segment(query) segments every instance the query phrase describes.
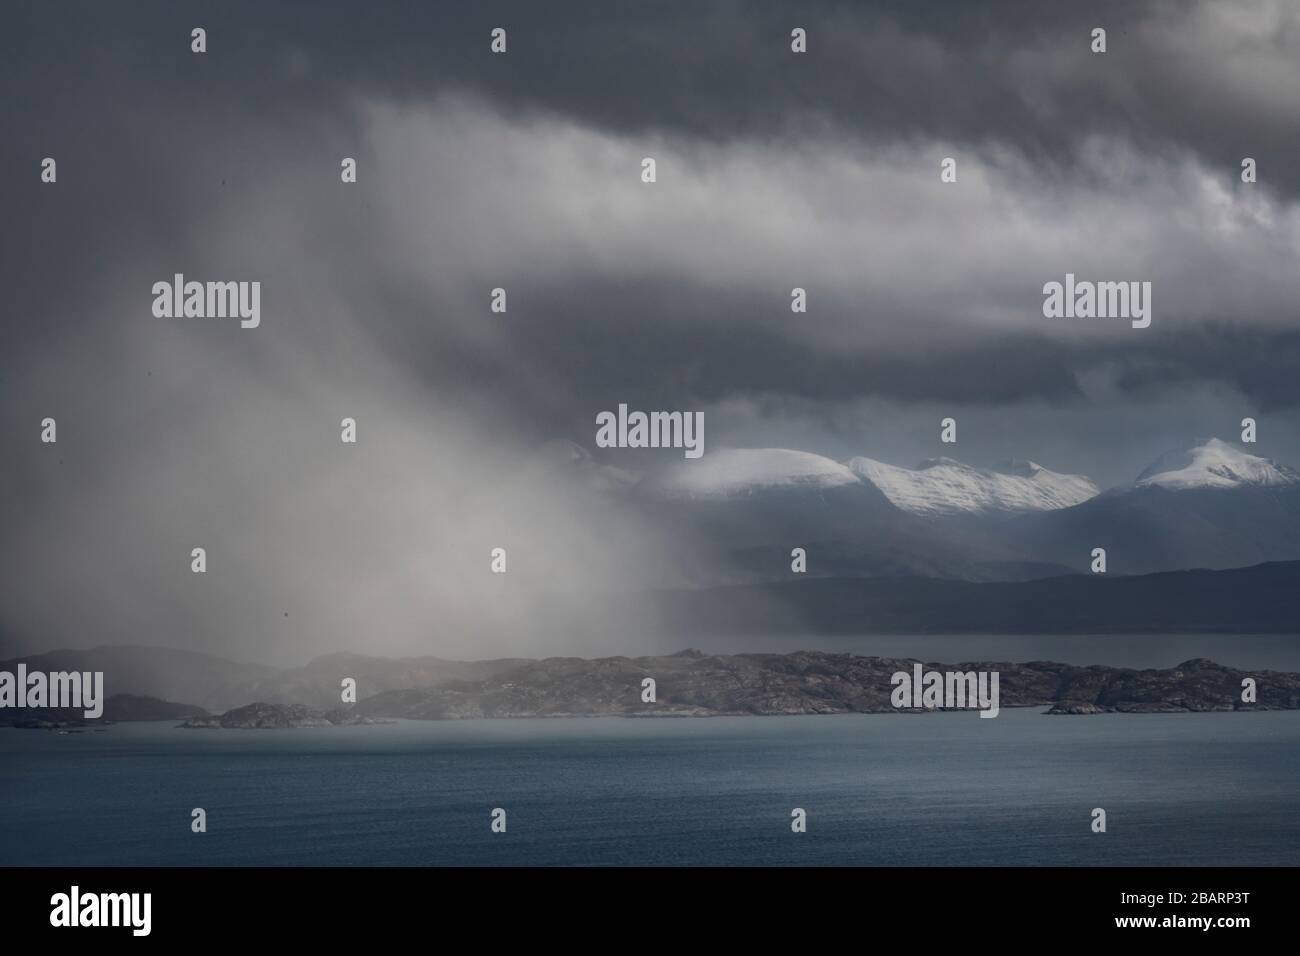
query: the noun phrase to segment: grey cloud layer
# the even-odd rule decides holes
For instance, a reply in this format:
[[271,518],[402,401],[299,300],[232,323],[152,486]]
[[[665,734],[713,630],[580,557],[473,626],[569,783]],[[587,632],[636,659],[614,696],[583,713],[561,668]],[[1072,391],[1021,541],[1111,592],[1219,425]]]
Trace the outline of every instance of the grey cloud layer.
[[[844,381],[835,364],[855,352],[885,357],[899,375],[863,375],[860,388],[907,396],[930,382],[938,397],[964,398],[967,388],[937,370],[1000,331],[1016,325],[1059,338],[1034,312],[1041,281],[1065,273],[1133,271],[1156,282],[1161,318],[1204,322],[1201,339],[1246,320],[1274,328],[1291,320],[1300,227],[1288,184],[1300,123],[1284,90],[1300,88],[1300,26],[1290,4],[1261,2],[1224,5],[859,4],[587,5],[377,5],[366,12],[220,5],[196,13],[145,7],[126,21],[95,7],[22,7],[14,15],[10,72],[27,94],[5,107],[14,145],[7,184],[36,156],[56,152],[65,158],[59,197],[16,188],[13,207],[34,232],[7,231],[5,259],[16,262],[33,246],[57,251],[18,279],[22,298],[49,304],[56,327],[74,306],[65,270],[109,267],[103,252],[138,241],[174,252],[211,245],[190,227],[206,208],[273,180],[284,213],[339,238],[329,252],[368,259],[335,293],[386,300],[373,325],[403,338],[425,296],[444,296],[455,310],[476,308],[480,292],[469,281],[527,283],[555,306],[537,322],[551,327],[584,313],[642,331],[650,322],[633,307],[589,309],[552,291],[570,282],[662,284],[659,301],[757,327],[756,338],[781,337],[813,380]],[[364,173],[355,195],[330,194],[325,209],[303,176],[333,180],[332,151],[359,155]],[[811,287],[816,317],[797,328],[766,311],[795,284]],[[1070,396],[1057,374],[1013,372],[1005,378],[1010,399],[1026,379],[1035,395]],[[663,182],[654,192],[633,189],[628,165],[647,152],[660,156]],[[812,31],[814,52],[803,59],[785,54],[789,25],[796,21]],[[937,158],[951,153],[961,160],[961,185],[944,191],[935,181]],[[1263,183],[1246,192],[1236,180],[1237,161],[1246,152],[1260,159]],[[199,19],[208,25],[214,52],[194,58],[181,40]],[[991,346],[1042,368],[1044,356],[1021,336]],[[499,22],[513,31],[507,57],[485,54],[486,29]],[[1091,22],[1110,28],[1112,52],[1096,58],[1084,42]],[[1226,372],[1247,388],[1285,376]],[[1264,402],[1287,404],[1287,394],[1268,387]],[[716,388],[722,363],[705,356]],[[1115,351],[1146,348],[1129,336]]]
[[[983,2],[628,3],[589,0],[569,3],[367,4],[364,11],[345,4],[134,4],[129,16],[100,4],[11,4],[7,41],[23,83],[44,75],[50,81],[40,98],[67,101],[98,92],[116,95],[166,87],[173,99],[208,106],[235,92],[248,110],[331,109],[347,91],[412,101],[457,88],[478,91],[509,107],[562,112],[586,124],[621,132],[670,131],[715,140],[828,127],[872,140],[879,134],[1017,143],[1030,155],[1070,159],[1081,136],[1101,133],[1190,148],[1214,166],[1235,166],[1246,149],[1294,191],[1300,178],[1288,165],[1300,144],[1293,94],[1300,82],[1300,10],[1285,0],[1110,2],[1045,4],[1034,0]],[[187,49],[174,43],[200,21],[209,29],[215,54],[204,64],[186,64]],[[487,33],[494,26],[506,26],[514,36],[510,54],[484,63]],[[811,54],[803,58],[784,56],[791,26],[809,29]],[[58,75],[90,66],[104,87],[57,82]],[[1088,52],[1088,30],[1106,26],[1111,50],[1100,58]]]

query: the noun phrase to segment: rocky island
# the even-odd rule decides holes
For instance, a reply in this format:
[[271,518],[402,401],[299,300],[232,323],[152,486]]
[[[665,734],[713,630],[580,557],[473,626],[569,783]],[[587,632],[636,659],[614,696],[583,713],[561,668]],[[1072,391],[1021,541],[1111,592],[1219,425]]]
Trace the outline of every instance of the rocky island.
[[[665,657],[584,659],[554,658],[532,662],[478,682],[454,681],[430,688],[387,691],[359,701],[357,711],[372,716],[430,719],[488,717],[777,715],[893,712],[891,675],[912,669],[915,660],[805,651],[788,654],[706,655],[696,650]],[[1193,659],[1171,668],[1142,670],[1102,666],[1080,666],[1041,661],[1022,663],[999,662],[925,663],[926,670],[999,672],[1001,707],[1051,707],[1052,714],[1159,713],[1300,708],[1300,674],[1263,671],[1251,673],[1229,669],[1207,659]],[[642,702],[642,681],[647,677],[655,680],[656,702]],[[1256,702],[1242,702],[1243,679],[1256,681]]]
[[361,715],[353,711],[340,708],[329,711],[321,711],[299,704],[274,704],[256,702],[245,706],[233,709],[217,716],[199,716],[188,719],[179,726],[189,729],[273,729],[381,724],[389,721]]
[[[300,704],[253,703],[214,717],[194,717],[181,725],[190,728],[246,728],[334,726],[399,718],[417,720],[601,716],[658,717],[888,713],[900,710],[891,703],[892,675],[913,669],[915,660],[805,651],[787,654],[710,655],[692,650],[661,657],[559,658],[504,663],[499,670],[479,679],[447,679],[428,686],[385,690],[363,698],[351,708],[323,711]],[[1136,669],[1036,661],[1024,663],[997,662],[927,663],[924,668],[943,671],[999,673],[1001,707],[1046,707],[1054,715],[1128,714],[1300,709],[1300,674],[1269,671],[1244,672],[1204,659],[1194,659],[1167,669]],[[1254,701],[1243,700],[1243,681],[1254,680]],[[654,681],[654,700],[644,700],[647,677]]]

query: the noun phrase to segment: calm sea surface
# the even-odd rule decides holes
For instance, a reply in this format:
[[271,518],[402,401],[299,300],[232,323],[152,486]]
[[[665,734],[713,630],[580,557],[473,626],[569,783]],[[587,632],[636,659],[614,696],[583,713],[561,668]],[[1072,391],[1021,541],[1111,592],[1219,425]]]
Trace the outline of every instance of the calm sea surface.
[[[1047,864],[1300,864],[1300,712],[1054,717],[1027,708],[980,720],[974,713],[687,719],[584,719],[398,723],[382,726],[263,731],[180,730],[170,723],[124,724],[82,734],[0,728],[0,864],[133,865],[860,864],[864,865]],[[792,834],[789,814],[795,806],[808,811],[808,833]],[[1089,826],[1093,807],[1108,811],[1108,833],[1092,834]],[[190,833],[190,810],[207,809],[208,833]],[[507,833],[489,831],[493,807],[507,809]]]

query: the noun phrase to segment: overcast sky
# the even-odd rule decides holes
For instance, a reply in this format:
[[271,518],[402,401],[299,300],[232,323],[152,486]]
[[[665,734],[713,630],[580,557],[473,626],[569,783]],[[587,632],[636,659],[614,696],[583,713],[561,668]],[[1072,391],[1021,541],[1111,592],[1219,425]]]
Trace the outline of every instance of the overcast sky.
[[[336,649],[474,657],[519,653],[530,588],[626,589],[673,544],[537,479],[522,464],[548,438],[593,445],[595,413],[618,406],[705,411],[707,448],[777,446],[907,465],[940,453],[979,465],[1015,456],[1114,486],[1195,437],[1236,438],[1244,415],[1259,419],[1258,453],[1300,467],[1300,7],[1284,0],[1219,3],[600,3],[553,4],[6,4],[0,31],[0,209],[5,308],[0,328],[0,426],[3,430],[0,641],[25,649],[121,642],[162,643],[278,662]],[[260,280],[262,325],[245,331],[236,320],[155,318],[150,286],[179,272],[198,280]],[[1042,285],[1070,272],[1082,279],[1151,281],[1153,324],[1043,317]],[[520,552],[507,590],[483,569],[502,535]],[[958,418],[958,444],[939,444],[939,419]],[[193,546],[208,548],[209,574],[189,573]],[[341,417],[357,418],[358,445],[338,441]],[[489,312],[489,291],[507,288],[508,313]],[[808,313],[790,313],[793,286],[808,289]],[[357,158],[358,183],[340,183],[342,157]],[[58,420],[57,445],[39,443],[44,417]],[[508,53],[491,54],[489,31],[508,30]],[[956,158],[958,182],[940,183],[940,159]],[[194,26],[207,29],[208,53],[189,52]],[[1241,158],[1257,160],[1259,182],[1241,183]],[[792,28],[807,29],[808,53],[790,52]],[[45,156],[57,159],[57,184],[39,181]],[[658,182],[639,181],[644,156],[656,158]],[[1107,28],[1108,52],[1090,52],[1095,26]]]

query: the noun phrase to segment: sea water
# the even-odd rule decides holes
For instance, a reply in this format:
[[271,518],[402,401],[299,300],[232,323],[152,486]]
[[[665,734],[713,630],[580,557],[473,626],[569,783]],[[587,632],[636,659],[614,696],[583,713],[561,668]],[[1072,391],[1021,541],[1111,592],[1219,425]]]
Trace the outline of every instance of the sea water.
[[[281,730],[182,730],[173,723],[120,724],[79,734],[0,728],[0,865],[793,865],[1300,865],[1300,712],[1068,716],[1005,707],[996,720],[979,719],[974,712],[790,717],[480,720]],[[207,833],[191,833],[191,810],[206,810]],[[807,833],[791,832],[794,808],[807,811]],[[1107,832],[1092,832],[1093,809],[1106,809]],[[506,833],[491,832],[491,813],[506,810]]]

